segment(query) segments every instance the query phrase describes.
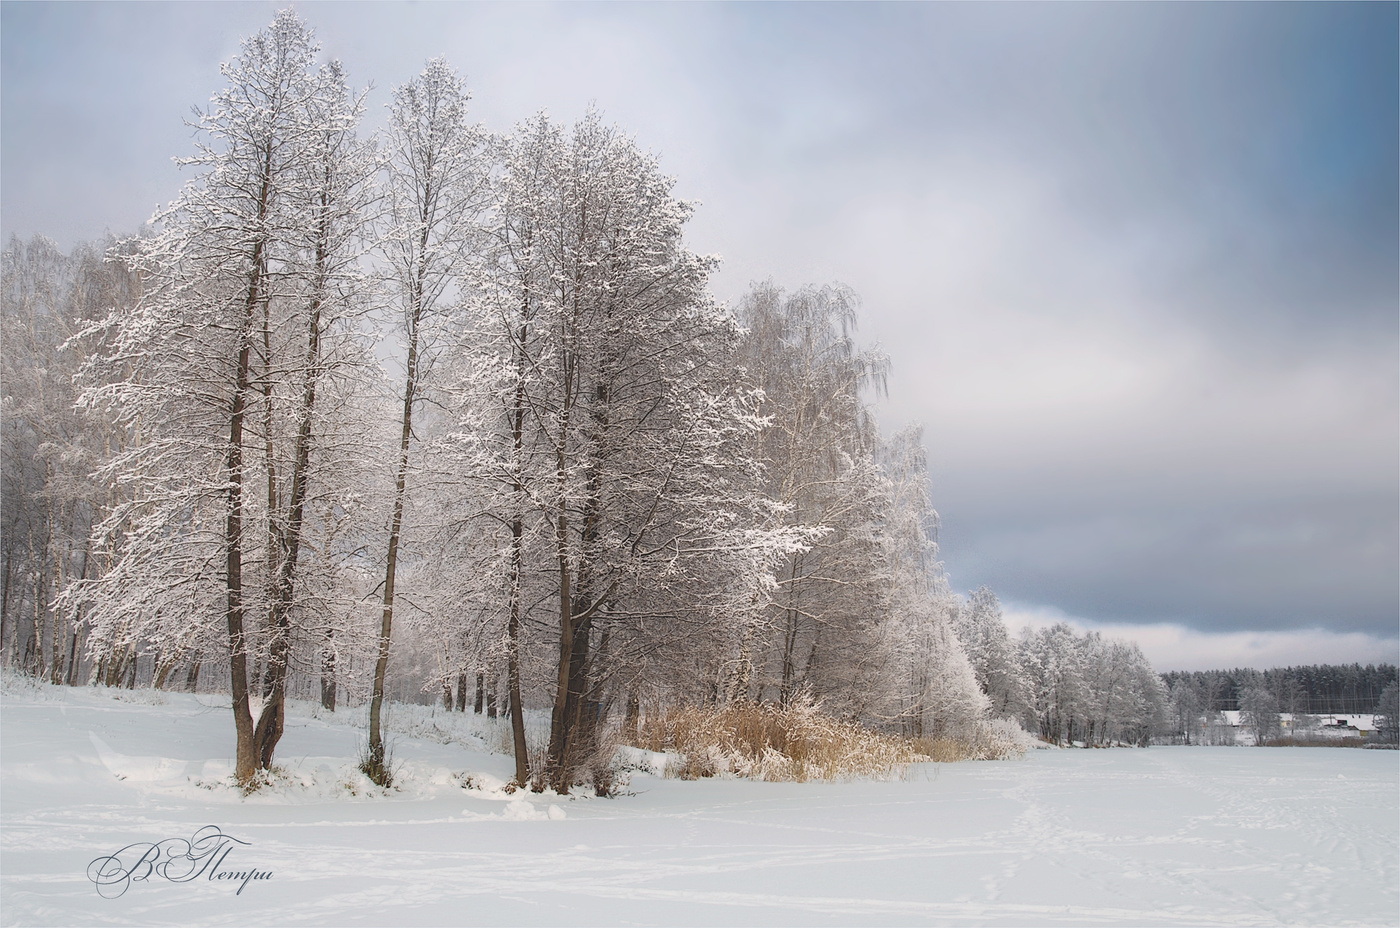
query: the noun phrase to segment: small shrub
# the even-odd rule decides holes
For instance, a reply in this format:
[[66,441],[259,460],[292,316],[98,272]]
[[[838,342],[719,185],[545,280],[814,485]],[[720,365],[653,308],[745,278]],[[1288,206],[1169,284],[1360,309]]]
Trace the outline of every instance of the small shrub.
[[1033,743],[1032,737],[1012,721],[1004,719],[977,720],[958,734],[938,737],[922,737],[914,739],[913,743],[916,750],[934,762],[956,762],[972,760],[998,760],[1022,757]]

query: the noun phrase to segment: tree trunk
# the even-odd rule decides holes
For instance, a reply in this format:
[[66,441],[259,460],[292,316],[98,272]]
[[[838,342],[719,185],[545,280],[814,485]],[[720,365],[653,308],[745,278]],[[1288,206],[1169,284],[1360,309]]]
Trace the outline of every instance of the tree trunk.
[[[81,610],[75,614],[70,642],[70,652],[68,662],[68,671],[66,679],[66,685],[73,686],[77,684],[78,673],[82,655],[79,645],[83,632],[84,621]],[[82,557],[82,566],[79,573],[79,581],[86,580],[90,562],[91,548],[91,535],[90,530],[84,542]]]
[[[270,768],[275,748],[284,731],[286,686],[290,646],[290,615],[294,601],[296,576],[310,475],[310,458],[318,381],[321,373],[321,318],[328,277],[327,264],[330,232],[329,223],[329,191],[322,187],[314,269],[314,286],[308,308],[304,369],[287,516],[285,524],[269,518],[269,528],[277,565],[269,608],[270,641],[268,671],[270,685],[255,732],[258,763],[261,770]],[[267,452],[269,512],[276,512],[275,472],[271,455],[271,433],[269,424]],[[268,377],[266,391],[268,416],[271,409],[271,381]],[[268,338],[265,312],[264,339]]]
[[[528,286],[521,303],[521,321],[515,346],[516,386],[511,420],[513,460],[516,470],[514,486],[515,496],[511,532],[509,571],[509,610],[506,639],[507,659],[508,711],[511,720],[513,749],[515,757],[515,787],[525,789],[529,779],[528,747],[525,736],[519,655],[519,638],[521,622],[523,551],[523,514],[525,488],[522,482],[524,425],[526,406],[525,399],[526,345],[529,334],[530,306]],[[482,678],[478,675],[478,694]],[[476,704],[480,712],[480,694]]]
[[[555,697],[551,721],[551,733],[545,763],[545,776],[548,784],[561,794],[568,793],[570,771],[566,769],[568,738],[570,675],[573,661],[575,628],[572,598],[572,580],[567,541],[569,529],[567,515],[564,510],[564,452],[561,446],[558,453],[558,468],[560,485],[559,500],[560,509],[556,521],[556,553],[558,584],[560,636],[558,650]],[[537,788],[542,791],[544,784],[537,784]]]
[[79,642],[81,635],[81,626],[75,626],[69,643],[68,669],[64,684],[75,687],[78,673],[78,668],[81,657],[79,650]]
[[412,429],[412,419],[418,386],[419,332],[422,319],[426,266],[422,256],[426,250],[430,230],[428,211],[435,192],[429,183],[423,193],[418,268],[411,285],[406,376],[399,450],[395,479],[395,492],[386,562],[380,634],[370,702],[368,755],[363,770],[377,785],[388,786],[391,773],[385,767],[385,752],[381,730],[381,716],[391,639],[398,551],[403,522],[406,484]]
[[622,726],[622,738],[624,743],[630,745],[636,745],[639,737],[640,700],[637,686],[634,682],[628,693]]
[[483,710],[484,690],[484,684],[485,676],[484,672],[478,671],[476,678],[476,689],[474,707],[474,713],[478,715],[482,714]]
[[0,657],[9,656],[6,645],[12,644],[6,635],[6,631],[9,614],[9,606],[11,582],[13,571],[13,545],[7,545],[5,552],[5,564],[3,572],[3,578],[0,582]]
[[322,651],[321,674],[321,706],[331,712],[335,711],[337,697],[336,666],[336,657],[333,640],[334,635],[333,630],[327,629]]
[[[52,613],[50,682],[55,685],[63,683],[63,673],[65,664],[63,651],[64,635],[63,621],[57,612]],[[71,556],[71,539],[64,546],[67,550],[59,557],[56,566],[56,576],[55,591],[60,593],[66,585],[68,563]]]
[[[243,330],[229,417],[230,423],[225,465],[228,481],[224,543],[225,548],[226,592],[225,614],[229,639],[232,707],[236,732],[235,776],[242,787],[251,787],[256,767],[253,722],[249,705],[247,653],[242,596],[243,483],[244,479],[243,432],[247,393],[250,388],[252,320],[261,296],[263,253],[264,244],[261,238],[254,243],[252,255],[252,272],[244,308]],[[270,191],[270,179],[265,172],[262,186],[260,215],[266,214]]]
[[798,630],[797,591],[798,555],[793,555],[790,564],[788,592],[788,605],[786,609],[786,622],[782,663],[782,673],[780,689],[780,704],[785,707],[790,703],[793,692],[795,669],[795,652]]
[[153,682],[153,688],[159,690],[164,688],[169,676],[178,662],[178,653],[163,660],[158,660],[155,670],[155,678]]

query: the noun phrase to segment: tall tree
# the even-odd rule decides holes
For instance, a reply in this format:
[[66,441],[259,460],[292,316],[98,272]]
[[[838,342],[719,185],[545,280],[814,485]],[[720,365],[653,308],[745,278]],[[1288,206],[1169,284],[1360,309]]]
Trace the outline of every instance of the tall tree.
[[[984,717],[989,705],[955,624],[959,609],[939,562],[932,532],[938,518],[929,498],[927,463],[920,429],[910,427],[878,446],[881,469],[890,489],[879,535],[884,553],[882,565],[890,578],[888,613],[880,622],[884,648],[875,650],[897,670],[892,679],[855,680],[857,691],[894,698],[898,713],[864,711],[863,716],[893,717],[907,733],[916,736],[957,736],[971,734],[973,725]],[[854,664],[868,659],[859,652],[846,652],[845,660]]]
[[[229,84],[200,115],[200,153],[184,162],[202,171],[157,218],[158,234],[140,242],[132,264],[147,284],[140,303],[107,317],[111,348],[93,361],[85,403],[106,410],[140,439],[114,459],[107,474],[131,493],[98,530],[115,562],[111,571],[76,598],[73,605],[90,607],[95,637],[137,633],[162,641],[191,625],[188,617],[219,618],[226,632],[236,736],[235,776],[246,787],[268,766],[281,729],[280,708],[296,543],[301,518],[295,504],[306,499],[306,457],[312,442],[297,439],[317,402],[305,390],[321,376],[316,341],[328,329],[335,304],[316,298],[316,242],[322,228],[326,133],[346,132],[356,122],[357,108],[346,96],[338,68],[317,69],[312,31],[290,11],[282,11],[267,29],[243,42],[240,54],[223,68]],[[272,669],[263,716],[255,728],[250,658],[259,644]]]
[[381,717],[392,636],[397,578],[404,527],[411,456],[415,442],[414,419],[437,350],[441,347],[453,290],[465,268],[484,203],[487,172],[484,132],[466,122],[468,96],[459,78],[442,58],[431,60],[414,81],[395,89],[386,141],[389,167],[384,251],[398,303],[397,327],[405,352],[401,418],[393,474],[393,498],[385,562],[379,640],[370,701],[366,774],[379,784],[387,783],[391,775],[385,764]]
[[1260,683],[1244,689],[1240,697],[1241,727],[1250,732],[1256,745],[1263,745],[1279,735],[1281,723],[1277,696]]
[[58,682],[74,682],[80,677],[82,617],[54,607],[68,586],[102,570],[90,547],[91,529],[113,505],[112,487],[90,476],[124,442],[124,434],[103,418],[76,406],[77,387],[73,380],[87,354],[101,348],[100,336],[78,335],[114,306],[130,306],[139,285],[119,258],[104,259],[103,248],[85,244],[64,256],[50,240],[37,236],[26,243],[13,238],[0,259],[0,323],[5,335],[0,350],[0,381],[5,386],[0,411],[0,646],[7,659]]
[[[367,285],[359,264],[377,166],[371,147],[357,139],[356,128],[364,106],[350,95],[339,63],[332,61],[317,72],[315,92],[305,101],[303,155],[293,165],[300,175],[288,191],[289,204],[305,221],[287,241],[287,299],[301,303],[292,307],[279,363],[281,375],[274,369],[270,333],[264,328],[265,366],[262,379],[268,472],[267,630],[269,639],[262,708],[255,730],[259,767],[267,768],[283,731],[286,687],[303,549],[314,504],[313,475],[336,476],[339,487],[345,486],[345,468],[335,449],[325,454],[331,428],[326,406],[336,399],[334,378],[347,365],[354,367],[353,326],[364,305],[358,291]],[[280,442],[271,421],[280,413],[290,433]],[[277,379],[286,380],[286,397],[277,397]],[[343,406],[330,415],[346,413]]]
[[1088,696],[1084,651],[1072,628],[1066,623],[1060,622],[1032,633],[1028,628],[1020,643],[1021,665],[1026,669],[1032,719],[1044,740],[1059,744],[1075,740],[1076,722],[1082,718],[1085,702]]
[[879,352],[858,350],[853,338],[858,300],[849,289],[837,286],[805,288],[788,295],[770,283],[751,290],[739,306],[739,319],[747,331],[742,362],[747,376],[764,398],[760,411],[769,422],[756,440],[755,455],[767,471],[766,494],[780,506],[788,526],[815,529],[811,545],[790,554],[778,573],[779,594],[768,603],[755,635],[767,639],[745,644],[740,667],[756,652],[760,673],[751,686],[755,697],[772,691],[786,704],[806,685],[822,697],[850,691],[849,680],[822,687],[820,666],[837,672],[849,651],[830,652],[833,646],[859,651],[877,624],[888,588],[875,533],[881,510],[882,479],[873,457],[878,438],[875,423],[863,398],[864,391],[884,389],[887,361]]

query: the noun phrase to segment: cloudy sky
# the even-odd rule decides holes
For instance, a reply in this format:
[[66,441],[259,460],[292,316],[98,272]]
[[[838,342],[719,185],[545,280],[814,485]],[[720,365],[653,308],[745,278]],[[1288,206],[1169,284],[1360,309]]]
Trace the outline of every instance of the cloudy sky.
[[[1063,620],[1137,638],[1159,669],[1396,659],[1400,601],[1400,242],[1397,5],[918,5],[497,5],[305,3],[297,7],[359,85],[373,84],[370,125],[380,124],[390,89],[442,54],[467,78],[480,121],[501,132],[540,109],[571,121],[591,102],[660,156],[680,195],[702,203],[689,231],[693,248],[724,257],[715,293],[734,301],[751,280],[770,278],[787,287],[841,280],[863,295],[861,338],[891,355],[890,398],[879,406],[887,430],[921,422],[930,455],[942,553],[955,589],[994,588],[1014,625]],[[0,7],[0,219],[5,237],[43,232],[63,244],[136,229],[183,181],[171,158],[193,151],[185,116],[221,85],[218,65],[273,17],[275,4],[4,3]]]

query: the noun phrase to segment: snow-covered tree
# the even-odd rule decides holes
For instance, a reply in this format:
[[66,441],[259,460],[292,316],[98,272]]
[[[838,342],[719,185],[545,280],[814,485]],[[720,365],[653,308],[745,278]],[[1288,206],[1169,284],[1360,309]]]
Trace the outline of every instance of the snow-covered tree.
[[754,455],[765,466],[765,494],[777,504],[787,526],[813,532],[812,544],[789,555],[778,571],[779,588],[740,654],[740,664],[756,669],[746,694],[761,699],[771,692],[785,705],[804,687],[825,700],[852,695],[854,680],[846,673],[872,651],[881,619],[887,612],[890,586],[877,533],[888,491],[873,457],[879,435],[863,394],[884,387],[887,361],[879,352],[858,350],[853,339],[858,301],[854,293],[843,287],[804,288],[789,295],[770,283],[756,286],[742,301],[737,313],[746,330],[743,357],[745,377],[764,396],[760,411],[769,422],[756,439]]
[[1256,745],[1262,745],[1280,735],[1281,719],[1276,695],[1271,691],[1262,685],[1252,685],[1243,690],[1239,698],[1241,727],[1252,733]]
[[[474,491],[487,534],[507,556],[498,562],[498,627],[503,629],[513,720],[520,717],[523,635],[532,623],[537,661],[549,674],[534,681],[552,705],[550,742],[535,779],[565,790],[596,751],[597,727],[618,688],[632,692],[639,668],[707,663],[689,648],[710,638],[733,604],[735,590],[760,586],[768,554],[792,535],[755,525],[754,468],[745,453],[760,424],[749,392],[731,381],[739,330],[704,291],[711,261],[686,250],[681,234],[692,207],[676,199],[656,160],[592,112],[567,131],[542,115],[522,126],[504,143],[490,247],[475,289],[471,330],[463,336],[459,407],[467,412],[454,439],[463,472],[485,488]],[[526,774],[523,734],[517,729],[517,780]]]
[[[880,564],[889,580],[888,611],[878,624],[882,647],[867,655],[847,654],[857,667],[874,659],[889,666],[893,674],[867,674],[853,681],[856,690],[851,701],[861,718],[893,717],[910,736],[968,736],[990,708],[954,624],[959,607],[946,581],[931,532],[938,517],[930,502],[926,456],[920,429],[910,427],[877,447],[880,467],[888,489],[879,537],[883,553]],[[893,700],[896,712],[877,712],[878,699]]]
[[1204,736],[1203,721],[1206,709],[1200,690],[1190,679],[1181,678],[1172,683],[1169,689],[1169,707],[1173,737],[1181,739],[1184,744],[1199,743]]
[[1024,674],[1018,660],[1017,650],[1008,633],[998,598],[990,588],[983,586],[970,594],[967,602],[958,612],[956,628],[976,673],[978,684],[990,701],[990,710],[995,716],[1020,720],[1025,715],[1028,705]]
[[1381,741],[1388,743],[1394,743],[1400,739],[1400,686],[1393,682],[1386,686],[1381,695],[1375,710],[1375,727]]
[[[157,234],[140,242],[131,263],[146,284],[142,299],[130,310],[119,308],[105,321],[111,347],[93,362],[84,403],[107,411],[137,439],[112,462],[107,475],[130,493],[99,529],[98,536],[115,562],[111,570],[72,599],[72,608],[88,608],[96,642],[118,638],[184,648],[220,622],[228,647],[236,736],[236,776],[244,785],[269,764],[281,731],[299,549],[311,497],[318,416],[344,407],[327,401],[325,369],[339,351],[327,339],[349,339],[352,327],[336,321],[355,306],[333,281],[355,263],[344,256],[358,230],[353,198],[365,179],[345,162],[358,112],[337,65],[317,66],[315,38],[304,22],[284,10],[223,69],[229,84],[200,116],[200,153],[184,162],[201,170],[157,221]],[[258,697],[263,705],[255,726],[252,711]],[[261,681],[249,676],[261,664]]]
[[379,642],[370,704],[366,774],[381,784],[388,782],[389,772],[385,767],[381,715],[392,634],[397,578],[415,436],[414,419],[437,355],[445,342],[453,293],[471,255],[479,216],[484,209],[487,166],[484,157],[485,133],[466,121],[468,96],[459,78],[443,58],[430,60],[419,77],[395,90],[386,145],[389,161],[384,252],[396,298],[395,330],[405,351],[400,426],[393,467],[393,497],[385,562]]
[[1066,623],[1058,622],[1048,628],[1027,632],[1020,641],[1020,664],[1026,671],[1032,717],[1042,738],[1057,744],[1075,740],[1075,720],[1082,716],[1088,693],[1085,677],[1084,651],[1072,628]]

